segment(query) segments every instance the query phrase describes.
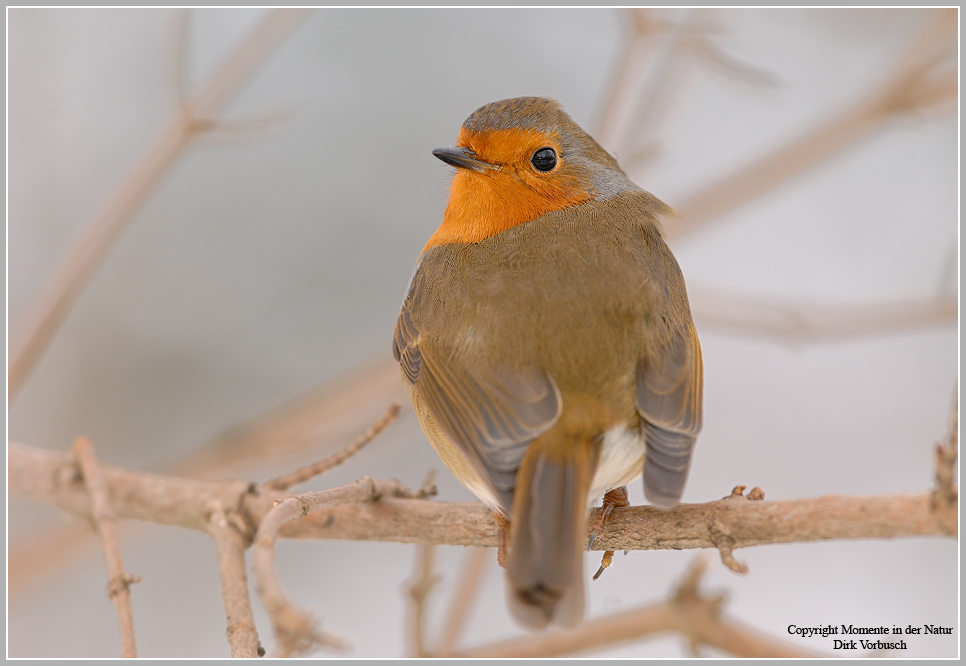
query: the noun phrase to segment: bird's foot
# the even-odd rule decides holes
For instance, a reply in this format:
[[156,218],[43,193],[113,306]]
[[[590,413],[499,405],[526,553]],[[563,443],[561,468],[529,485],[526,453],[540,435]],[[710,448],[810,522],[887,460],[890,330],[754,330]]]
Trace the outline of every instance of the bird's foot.
[[630,506],[626,487],[619,487],[608,491],[603,497],[602,506],[600,517],[595,526],[590,530],[590,540],[588,548],[592,548],[596,538],[603,534],[605,525],[614,508]]
[[[619,487],[609,491],[603,496],[602,508],[599,519],[590,531],[590,540],[588,548],[592,548],[597,537],[603,534],[605,525],[614,508],[619,507],[626,507],[630,505],[627,494],[627,487]],[[605,569],[611,565],[613,560],[614,551],[605,551],[602,559],[601,566],[593,577],[594,580],[598,579]]]

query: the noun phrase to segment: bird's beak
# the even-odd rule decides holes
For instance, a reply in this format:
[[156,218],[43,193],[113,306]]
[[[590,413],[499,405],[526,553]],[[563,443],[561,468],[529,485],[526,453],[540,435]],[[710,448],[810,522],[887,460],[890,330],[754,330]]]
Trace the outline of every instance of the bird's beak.
[[433,155],[450,165],[460,169],[468,169],[482,174],[488,170],[499,168],[494,165],[483,161],[476,158],[474,152],[468,148],[458,147],[452,148],[439,148],[432,151]]

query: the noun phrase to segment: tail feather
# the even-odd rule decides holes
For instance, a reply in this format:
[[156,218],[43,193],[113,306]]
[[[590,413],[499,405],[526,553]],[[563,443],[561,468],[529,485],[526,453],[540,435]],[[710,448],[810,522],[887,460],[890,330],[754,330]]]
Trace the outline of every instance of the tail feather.
[[511,612],[520,624],[535,631],[552,624],[572,628],[580,623],[584,615],[583,553],[586,541],[587,496],[594,471],[595,449],[591,443],[571,440],[559,446],[548,445],[549,435],[535,439],[521,465],[513,505],[510,548],[507,561],[509,604]]

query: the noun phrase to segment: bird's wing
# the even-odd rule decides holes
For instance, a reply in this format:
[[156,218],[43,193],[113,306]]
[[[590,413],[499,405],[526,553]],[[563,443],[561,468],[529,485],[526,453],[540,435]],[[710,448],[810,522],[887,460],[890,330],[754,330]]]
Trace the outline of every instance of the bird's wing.
[[412,383],[429,412],[443,430],[473,463],[484,478],[490,483],[506,509],[511,508],[516,472],[527,446],[533,438],[549,429],[559,417],[561,406],[559,393],[552,379],[542,371],[502,373],[498,370],[472,371],[445,348],[423,339],[413,322],[407,303],[400,314],[395,331],[393,347],[394,356],[400,364],[408,381]]
[[646,448],[644,471],[645,494],[652,503],[663,506],[672,506],[681,498],[695,439],[702,426],[702,398],[703,366],[700,346],[693,323],[689,322],[686,327],[674,330],[665,344],[658,351],[647,354],[639,366],[636,390],[636,406],[643,420]]

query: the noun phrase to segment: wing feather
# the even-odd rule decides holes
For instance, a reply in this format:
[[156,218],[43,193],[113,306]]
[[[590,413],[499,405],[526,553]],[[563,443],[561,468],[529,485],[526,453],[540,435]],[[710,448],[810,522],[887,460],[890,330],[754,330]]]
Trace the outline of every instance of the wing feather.
[[413,385],[431,416],[490,484],[507,510],[511,510],[516,473],[528,444],[555,423],[560,414],[561,402],[558,390],[550,376],[541,371],[504,373],[494,370],[473,372],[444,347],[425,340],[416,328],[405,305],[396,326],[393,349],[406,377]]
[[672,506],[678,502],[683,492],[695,440],[702,426],[702,401],[703,367],[700,346],[693,324],[689,324],[686,329],[673,332],[667,343],[656,353],[649,354],[639,365],[636,395],[636,406],[643,420],[646,453],[643,476],[646,496],[652,503],[662,506]]

